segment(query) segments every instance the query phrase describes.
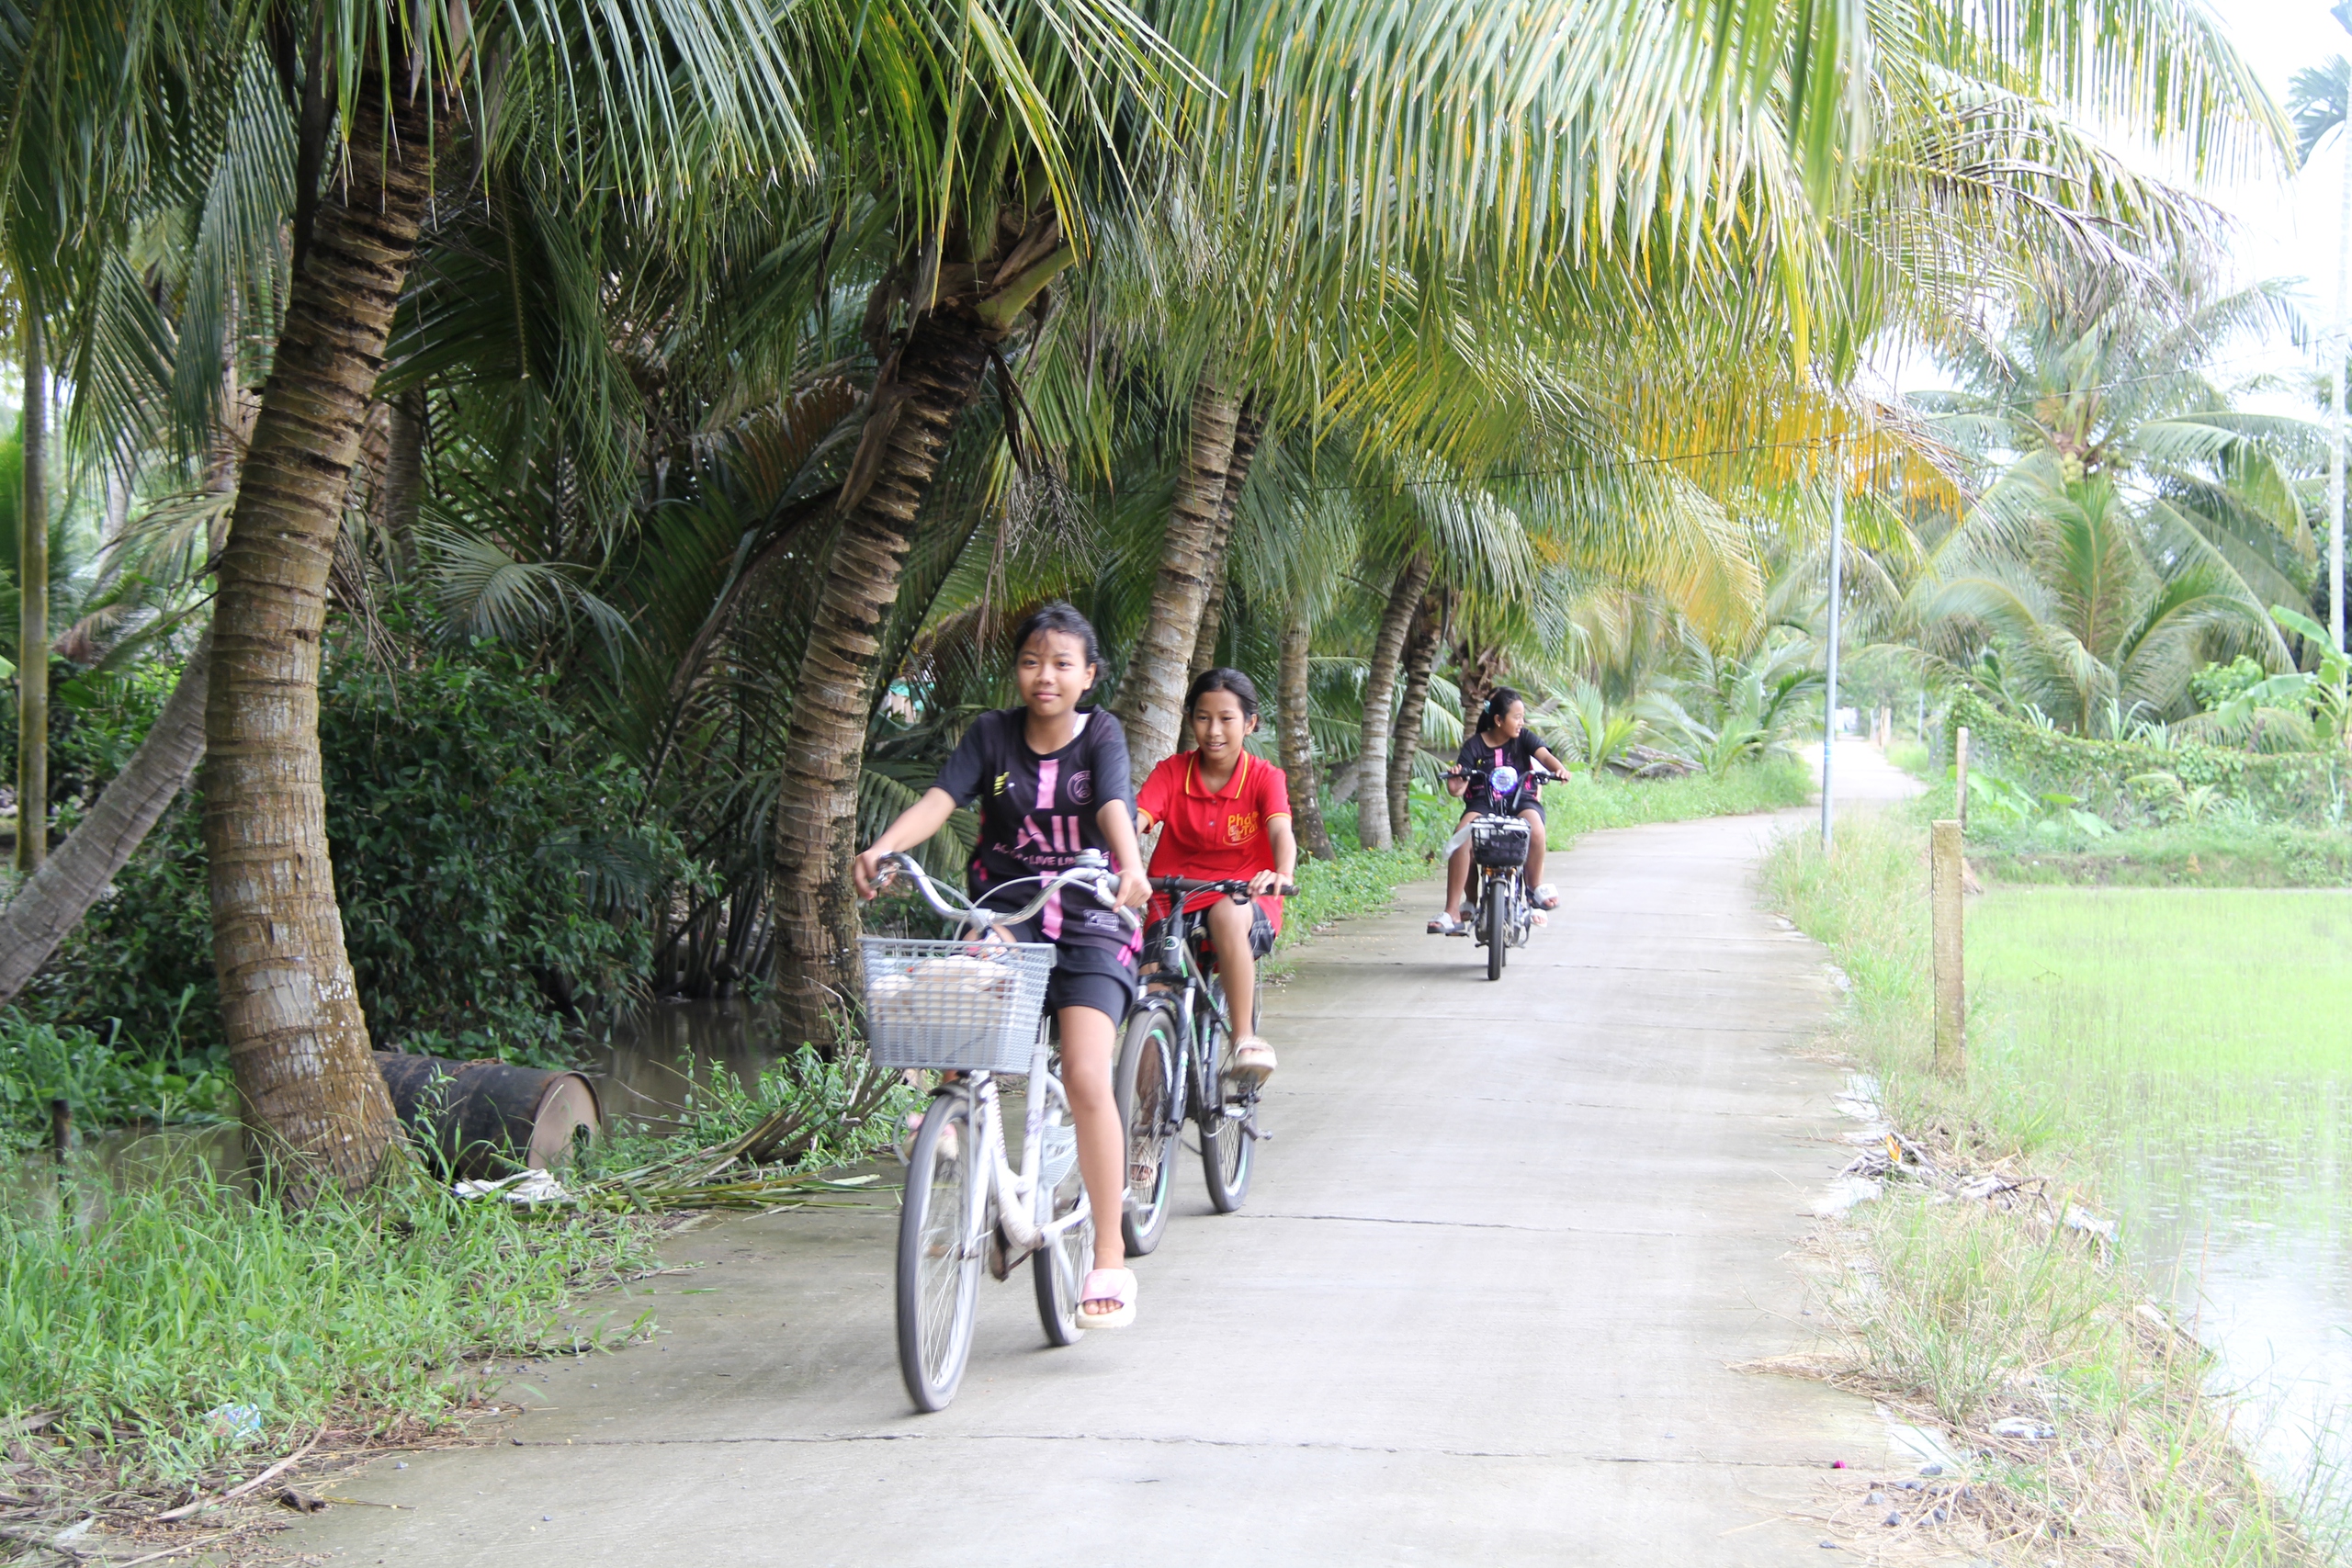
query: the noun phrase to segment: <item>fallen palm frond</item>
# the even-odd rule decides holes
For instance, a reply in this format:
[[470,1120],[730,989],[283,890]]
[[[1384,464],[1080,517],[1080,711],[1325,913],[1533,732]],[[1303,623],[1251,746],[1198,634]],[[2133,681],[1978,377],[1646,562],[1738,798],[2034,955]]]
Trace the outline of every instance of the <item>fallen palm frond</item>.
[[[829,1058],[806,1049],[770,1068],[750,1088],[725,1076],[697,1090],[702,1109],[681,1132],[661,1141],[624,1136],[612,1151],[631,1163],[617,1163],[611,1154],[589,1165],[567,1183],[569,1198],[586,1208],[617,1213],[721,1210],[763,1212],[823,1204],[827,1196],[870,1191],[880,1179],[874,1174],[845,1176],[838,1173],[884,1145],[896,1125],[892,1102],[911,1093],[899,1071],[876,1067],[862,1051]],[[713,1140],[707,1134],[731,1126],[741,1129]]]
[[762,1213],[829,1205],[823,1195],[871,1193],[882,1179],[876,1174],[842,1177],[815,1173],[760,1174],[755,1170],[734,1180],[625,1180],[611,1178],[585,1186],[574,1195],[582,1207],[615,1213],[729,1210]]

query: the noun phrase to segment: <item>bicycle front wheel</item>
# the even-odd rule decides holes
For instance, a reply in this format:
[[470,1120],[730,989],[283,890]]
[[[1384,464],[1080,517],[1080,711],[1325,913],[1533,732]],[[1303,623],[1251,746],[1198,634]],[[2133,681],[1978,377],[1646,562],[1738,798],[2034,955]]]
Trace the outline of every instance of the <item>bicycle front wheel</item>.
[[1254,1141],[1247,1126],[1254,1110],[1254,1091],[1245,1091],[1224,1077],[1230,1040],[1213,1012],[1201,1022],[1199,1046],[1202,1055],[1203,1077],[1210,1089],[1198,1115],[1204,1177],[1213,1209],[1221,1214],[1237,1211],[1246,1199],[1252,1172]]
[[1149,1255],[1159,1244],[1170,1212],[1173,1183],[1172,1161],[1181,1132],[1178,1034],[1173,1012],[1165,1006],[1148,1005],[1139,1008],[1126,1023],[1114,1069],[1114,1090],[1126,1147],[1126,1199],[1121,1222],[1126,1252],[1135,1256]]
[[1084,1332],[1078,1316],[1084,1276],[1091,1261],[1093,1220],[1091,1215],[1066,1225],[1057,1235],[1050,1227],[1078,1213],[1085,1201],[1084,1185],[1077,1160],[1075,1126],[1062,1095],[1052,1093],[1044,1116],[1036,1220],[1046,1239],[1033,1258],[1033,1276],[1040,1317],[1049,1342],[1060,1347],[1076,1344]]
[[988,1176],[970,1096],[955,1090],[933,1098],[913,1143],[903,1196],[897,1265],[897,1321],[903,1381],[917,1407],[927,1414],[944,1409],[953,1400],[969,1356],[981,1256]]
[[1504,878],[1498,877],[1489,883],[1484,904],[1484,912],[1487,919],[1487,976],[1490,981],[1499,980],[1505,968],[1507,945],[1510,928],[1510,900]]

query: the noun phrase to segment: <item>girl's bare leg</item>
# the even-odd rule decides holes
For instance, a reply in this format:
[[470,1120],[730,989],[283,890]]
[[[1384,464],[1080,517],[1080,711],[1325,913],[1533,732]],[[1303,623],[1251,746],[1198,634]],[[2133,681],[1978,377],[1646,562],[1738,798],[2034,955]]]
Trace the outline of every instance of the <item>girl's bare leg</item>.
[[1091,1007],[1067,1007],[1058,1010],[1063,1082],[1075,1123],[1079,1164],[1094,1221],[1094,1269],[1123,1269],[1125,1255],[1121,1224],[1126,1187],[1124,1141],[1112,1082],[1117,1030],[1106,1014]]
[[1521,811],[1519,815],[1530,826],[1530,842],[1526,877],[1530,891],[1543,885],[1546,846],[1544,820],[1537,812],[1531,809]]
[[1236,1038],[1253,1033],[1251,1024],[1254,990],[1254,957],[1250,947],[1250,932],[1256,904],[1238,904],[1222,898],[1207,910],[1207,922],[1217,957],[1217,971]]
[[1471,847],[1466,841],[1453,852],[1448,863],[1446,902],[1442,913],[1449,919],[1458,919],[1458,912],[1464,898],[1471,868]]

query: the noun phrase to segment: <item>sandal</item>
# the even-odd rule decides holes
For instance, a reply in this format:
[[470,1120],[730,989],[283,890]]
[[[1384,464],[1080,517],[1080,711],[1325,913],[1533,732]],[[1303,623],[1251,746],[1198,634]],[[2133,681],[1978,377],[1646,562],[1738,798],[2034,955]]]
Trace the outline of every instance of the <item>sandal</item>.
[[1276,1069],[1276,1056],[1272,1047],[1261,1037],[1250,1034],[1242,1036],[1236,1043],[1227,1072],[1248,1087],[1261,1087]]
[[[1083,1282],[1077,1317],[1082,1329],[1112,1329],[1131,1325],[1136,1314],[1136,1279],[1132,1270],[1124,1268],[1114,1269],[1096,1269],[1088,1272]],[[1111,1303],[1111,1311],[1089,1310],[1103,1303]]]
[[1533,891],[1533,901],[1538,908],[1548,911],[1558,908],[1559,899],[1555,885],[1547,883],[1538,886]]
[[[922,1124],[924,1112],[917,1111],[908,1115],[905,1119],[902,1132],[895,1145],[901,1163],[910,1163],[914,1145]],[[953,1161],[959,1157],[960,1145],[956,1127],[951,1124],[942,1134],[939,1152],[942,1158]]]
[[1461,921],[1450,916],[1442,916],[1431,919],[1428,923],[1427,930],[1428,934],[1445,936],[1455,936],[1464,934],[1467,929]]

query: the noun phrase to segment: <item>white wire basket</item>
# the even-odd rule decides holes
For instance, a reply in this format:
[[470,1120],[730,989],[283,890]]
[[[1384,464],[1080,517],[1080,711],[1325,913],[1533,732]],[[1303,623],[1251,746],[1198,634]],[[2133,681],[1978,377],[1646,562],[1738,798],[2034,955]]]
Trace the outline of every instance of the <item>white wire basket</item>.
[[885,1068],[955,1069],[1024,1075],[1029,1070],[1040,1025],[1046,986],[1057,954],[1053,944],[990,944],[973,942],[864,937],[866,1037],[874,1061]]

